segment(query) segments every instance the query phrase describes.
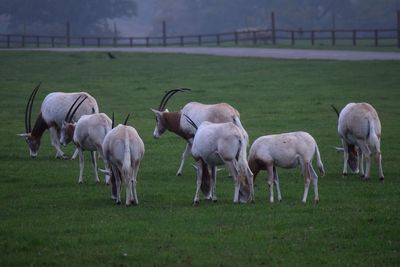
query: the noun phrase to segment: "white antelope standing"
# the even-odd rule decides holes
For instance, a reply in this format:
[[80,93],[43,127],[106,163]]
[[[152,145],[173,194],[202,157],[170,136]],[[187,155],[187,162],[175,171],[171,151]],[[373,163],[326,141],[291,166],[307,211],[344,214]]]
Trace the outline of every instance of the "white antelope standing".
[[[221,123],[213,123],[205,121],[198,128],[195,134],[192,147],[192,154],[197,163],[196,171],[197,183],[196,191],[193,204],[198,206],[199,200],[199,193],[205,177],[209,177],[207,168],[211,168],[210,191],[206,198],[215,201],[217,200],[216,189],[216,175],[217,171],[216,167],[220,165],[225,165],[229,171],[234,180],[235,185],[233,202],[236,203],[242,202],[255,201],[253,182],[253,175],[248,165],[246,152],[248,139],[247,134],[244,129],[240,128],[231,122]],[[188,122],[196,129],[197,125],[188,117]],[[209,165],[205,168],[204,164]]]
[[145,150],[143,142],[136,130],[136,129],[130,126],[119,124],[118,126],[109,131],[105,138],[104,137],[103,148],[104,158],[106,162],[106,166],[110,166],[112,172],[111,177],[113,196],[116,198],[117,204],[121,204],[121,183],[126,184],[126,206],[134,205],[138,205],[139,203],[136,191],[137,177],[140,163],[144,155]]
[[[71,113],[71,111],[74,105],[72,105],[62,125],[60,142],[65,147],[72,139],[78,150],[80,170],[78,182],[83,184],[84,156],[83,151],[85,150],[90,151],[92,163],[95,175],[96,182],[99,183],[100,181],[97,170],[96,151],[97,151],[103,160],[104,156],[102,146],[105,136],[112,128],[112,120],[104,113],[97,113],[88,115],[84,115],[75,123],[72,119],[74,114],[81,104],[85,102],[86,96],[75,108]],[[106,173],[105,181],[107,185],[109,182],[109,176]],[[80,96],[76,99],[79,100]]]
[[178,89],[173,89],[166,92],[160,103],[158,110],[152,109],[156,116],[156,125],[153,134],[153,138],[158,138],[167,130],[173,132],[186,140],[186,145],[179,168],[176,175],[180,177],[185,161],[190,153],[195,131],[193,127],[189,124],[183,114],[188,116],[198,125],[205,121],[216,123],[229,122],[235,122],[237,126],[243,128],[240,121],[240,115],[238,111],[228,104],[224,103],[214,104],[209,105],[196,102],[191,102],[185,105],[181,111],[175,112],[170,112],[165,108],[168,101],[175,93],[188,91],[188,88],[182,88]]
[[[359,172],[361,177],[370,178],[371,157],[372,152],[378,165],[378,174],[381,181],[383,181],[384,177],[382,167],[382,159],[380,146],[381,138],[381,124],[376,110],[369,103],[349,103],[340,112],[332,105],[338,116],[338,133],[342,142],[343,148],[339,148],[343,153],[344,158],[343,163],[343,176],[347,175],[347,164],[355,174]],[[366,167],[364,172],[364,159]]]
[[254,175],[254,182],[260,170],[268,170],[267,180],[270,190],[270,202],[274,203],[273,186],[275,182],[279,202],[282,198],[279,183],[278,173],[275,167],[292,168],[301,165],[304,178],[304,192],[302,202],[306,203],[310,183],[312,179],[314,190],[314,201],[319,202],[318,187],[318,177],[312,166],[312,160],[315,153],[317,157],[317,165],[322,176],[325,172],[318,148],[317,144],[312,136],[305,132],[294,132],[263,136],[255,140],[250,149],[249,154],[249,166]]
[[42,102],[41,110],[32,129],[31,126],[31,117],[33,102],[36,94],[40,86],[40,83],[33,91],[27,103],[25,114],[25,127],[26,133],[17,134],[25,139],[29,147],[31,157],[33,158],[37,157],[38,152],[42,135],[46,129],[49,129],[51,141],[51,143],[56,150],[56,158],[66,158],[60,147],[60,130],[68,109],[78,96],[87,97],[87,100],[81,106],[72,119],[76,121],[83,115],[88,114],[98,113],[99,109],[96,100],[86,92],[70,93],[56,92],[48,94]]

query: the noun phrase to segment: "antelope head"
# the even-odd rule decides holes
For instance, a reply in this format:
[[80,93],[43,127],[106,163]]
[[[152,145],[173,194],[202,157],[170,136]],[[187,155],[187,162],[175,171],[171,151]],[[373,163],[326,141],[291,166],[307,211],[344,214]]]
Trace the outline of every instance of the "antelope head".
[[164,114],[169,112],[165,107],[168,101],[172,96],[178,92],[182,92],[189,91],[192,89],[186,88],[177,88],[179,89],[174,89],[167,91],[161,100],[158,110],[150,109],[155,113],[156,117],[156,125],[153,133],[153,137],[157,139],[158,138],[167,130],[167,126],[165,122],[164,115]]
[[60,143],[64,146],[65,146],[73,140],[73,137],[75,129],[76,122],[73,121],[73,117],[78,109],[82,103],[86,100],[87,96],[83,97],[83,98],[78,104],[76,103],[80,100],[81,96],[78,96],[73,103],[68,111],[64,120],[62,124],[60,136]]
[[33,102],[37,92],[41,84],[41,81],[34,89],[31,94],[29,98],[26,106],[25,115],[25,133],[19,134],[16,135],[23,137],[28,145],[30,151],[30,155],[32,158],[36,158],[37,156],[40,145],[40,140],[41,136],[38,136],[32,135],[31,117]]

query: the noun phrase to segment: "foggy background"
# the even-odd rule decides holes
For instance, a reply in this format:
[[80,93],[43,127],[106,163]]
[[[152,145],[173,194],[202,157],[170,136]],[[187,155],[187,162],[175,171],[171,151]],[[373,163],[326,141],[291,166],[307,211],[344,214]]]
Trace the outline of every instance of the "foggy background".
[[72,36],[119,36],[130,37],[162,36],[162,21],[166,21],[167,27],[167,35],[204,34],[210,33],[229,32],[248,28],[265,29],[270,28],[271,20],[271,11],[275,12],[277,29],[302,29],[306,30],[325,29],[371,29],[396,28],[397,22],[396,11],[400,9],[400,0],[84,0],[0,0],[0,33],[17,34],[65,35],[66,21],[70,22],[70,32]]

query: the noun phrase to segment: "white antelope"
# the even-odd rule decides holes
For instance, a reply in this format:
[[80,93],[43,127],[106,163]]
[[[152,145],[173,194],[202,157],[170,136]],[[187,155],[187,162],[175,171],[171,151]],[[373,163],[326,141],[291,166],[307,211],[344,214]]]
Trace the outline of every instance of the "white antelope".
[[[221,123],[213,123],[205,121],[198,128],[195,134],[192,147],[192,154],[197,163],[196,171],[197,181],[196,191],[193,204],[196,206],[199,202],[199,193],[204,182],[205,178],[209,178],[208,167],[211,167],[211,178],[209,184],[210,190],[205,199],[217,200],[216,189],[216,175],[217,171],[216,167],[220,165],[225,165],[229,171],[234,180],[235,185],[233,202],[236,203],[242,202],[255,201],[253,182],[253,175],[248,165],[246,149],[248,140],[247,135],[244,129],[240,128],[231,122]],[[197,128],[196,124],[187,117],[190,124],[195,128]]]
[[145,150],[143,142],[136,130],[136,129],[130,126],[119,124],[118,126],[109,131],[104,139],[103,146],[103,150],[106,166],[110,166],[111,170],[112,193],[114,198],[116,198],[117,205],[121,203],[121,182],[126,185],[126,206],[134,205],[138,205],[139,203],[136,191],[137,176],[140,163],[144,155]]
[[304,178],[304,192],[302,202],[306,203],[310,183],[312,179],[314,190],[314,201],[319,202],[318,187],[318,177],[312,166],[312,160],[315,153],[317,157],[317,165],[322,176],[325,172],[318,148],[317,144],[312,136],[305,132],[294,132],[263,136],[255,140],[250,149],[249,154],[249,166],[254,175],[254,182],[260,170],[268,170],[267,182],[270,190],[270,202],[274,203],[273,186],[275,182],[279,202],[282,198],[279,183],[278,173],[275,167],[292,168],[301,165]]
[[[196,102],[191,102],[185,105],[181,111],[177,112],[170,112],[165,109],[168,100],[176,93],[191,90],[187,88],[180,88],[167,91],[160,103],[158,110],[152,109],[156,116],[156,125],[152,136],[157,139],[167,130],[173,132],[186,140],[186,145],[179,168],[176,175],[180,177],[185,162],[190,152],[195,132],[194,128],[190,125],[182,114],[189,116],[193,120],[196,125],[200,125],[202,122],[207,121],[215,123],[230,122],[235,122],[237,126],[243,128],[240,121],[240,115],[238,111],[228,104],[224,103],[214,104],[209,105]],[[246,137],[248,139],[247,134]]]
[[[381,142],[381,124],[376,110],[369,103],[349,103],[340,112],[332,105],[338,116],[338,133],[341,139],[343,147],[339,150],[343,151],[344,158],[343,163],[343,176],[347,176],[347,165],[349,164],[350,169],[355,173],[360,173],[360,177],[370,178],[371,154],[374,153],[374,157],[378,165],[378,174],[381,181],[384,180],[383,170],[382,170],[380,142]],[[364,174],[364,158],[366,165],[366,169]]]
[[[85,150],[90,151],[92,163],[95,175],[96,182],[99,183],[100,181],[97,170],[96,151],[97,151],[102,159],[104,158],[102,146],[105,136],[112,128],[112,121],[105,113],[98,113],[87,115],[83,115],[76,123],[72,121],[74,114],[81,104],[85,101],[86,96],[76,107],[72,113],[71,111],[74,105],[72,105],[62,125],[60,142],[64,146],[72,140],[76,146],[78,150],[80,170],[78,182],[83,184],[84,156],[83,151]],[[109,182],[109,176],[106,173],[105,181],[107,185]]]
[[96,100],[86,92],[72,93],[55,92],[48,94],[42,102],[41,110],[32,129],[31,126],[31,117],[33,102],[40,85],[40,83],[33,91],[31,94],[26,107],[25,116],[25,127],[26,133],[17,134],[25,139],[29,147],[31,157],[33,158],[37,157],[38,152],[42,135],[46,129],[49,129],[51,141],[51,143],[56,150],[56,158],[66,158],[60,147],[60,130],[68,109],[78,96],[87,97],[85,104],[82,104],[78,111],[74,114],[73,120],[77,121],[82,115],[89,114],[98,113],[99,109]]

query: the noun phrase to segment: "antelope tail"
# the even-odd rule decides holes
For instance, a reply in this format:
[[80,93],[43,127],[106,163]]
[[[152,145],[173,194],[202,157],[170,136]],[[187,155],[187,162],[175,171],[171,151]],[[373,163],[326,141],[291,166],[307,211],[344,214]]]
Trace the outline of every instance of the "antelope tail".
[[[126,130],[125,134],[124,147],[124,158],[122,166],[122,176],[126,178],[124,179],[130,179],[131,175],[131,157],[129,139],[129,134]],[[125,181],[128,183],[129,181],[130,180]]]
[[315,150],[317,159],[317,165],[319,169],[319,171],[321,175],[322,176],[326,175],[325,174],[324,166],[323,165],[320,154],[317,143],[315,146]]

